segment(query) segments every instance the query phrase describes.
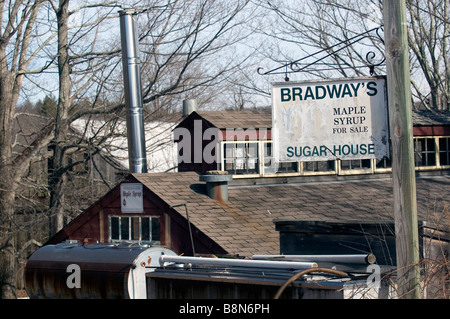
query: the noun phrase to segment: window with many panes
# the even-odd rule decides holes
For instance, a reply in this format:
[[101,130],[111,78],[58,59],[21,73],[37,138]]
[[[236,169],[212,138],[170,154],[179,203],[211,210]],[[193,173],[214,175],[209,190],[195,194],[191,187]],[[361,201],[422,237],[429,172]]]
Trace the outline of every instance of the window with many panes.
[[371,167],[371,160],[369,159],[363,159],[361,160],[341,160],[341,169],[344,170],[359,170],[370,169]]
[[259,159],[258,142],[227,142],[223,144],[224,146],[224,169],[232,174],[259,174]]
[[414,141],[414,149],[415,165],[416,167],[421,166],[436,166],[436,144],[434,138],[415,138]]
[[376,169],[391,169],[392,167],[392,159],[390,158],[382,158],[380,159],[376,159]]
[[328,161],[313,161],[303,162],[303,171],[311,173],[316,172],[316,173],[323,172],[327,172],[331,173],[335,172],[336,162],[335,160],[330,160]]
[[135,242],[153,244],[160,244],[160,218],[153,216],[125,216],[109,216],[109,242]]
[[[381,172],[379,173],[391,171],[392,165],[392,158],[352,160],[337,160],[321,161],[299,162],[287,162],[275,163],[274,158],[272,141],[236,141],[232,142],[224,142],[222,147],[224,164],[221,168],[233,175],[254,174],[265,176],[269,176],[277,174],[299,175],[348,174],[355,174]],[[414,156],[416,169],[438,169],[444,166],[450,166],[450,136],[443,137],[414,137]],[[392,148],[390,152],[392,155]]]
[[285,162],[275,163],[273,152],[272,142],[268,141],[263,142],[264,166],[264,174],[277,174],[290,173],[294,173],[298,172],[298,162]]

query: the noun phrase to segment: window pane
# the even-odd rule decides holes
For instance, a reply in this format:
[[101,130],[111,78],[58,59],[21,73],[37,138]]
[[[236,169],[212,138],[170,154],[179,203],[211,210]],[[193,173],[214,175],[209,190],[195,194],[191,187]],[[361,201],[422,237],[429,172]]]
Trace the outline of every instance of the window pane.
[[258,143],[237,142],[235,143],[228,143],[224,144],[224,164],[225,170],[233,174],[237,174],[258,173],[259,171],[258,147]]
[[279,165],[277,173],[286,173],[297,172],[298,170],[298,163],[296,162],[280,162]]
[[236,145],[235,154],[235,168],[238,170],[243,170],[245,167],[245,144],[241,143],[240,143]]
[[336,161],[332,160],[328,161],[324,161],[318,162],[318,171],[335,171],[335,165]]
[[384,159],[376,159],[376,168],[390,168],[392,167],[392,163],[391,159],[387,158],[382,158]]
[[342,160],[341,163],[341,169],[345,170],[358,169],[367,169],[371,167],[371,162],[369,159],[366,159],[362,160]]
[[112,240],[119,240],[119,218],[117,217],[111,217],[110,220],[110,229],[111,233],[110,235]]
[[160,241],[160,218],[153,218],[151,219],[152,229],[152,241]]
[[305,172],[330,172],[335,171],[335,163],[334,159],[329,161],[319,161],[307,162],[303,162],[303,168]]
[[234,144],[226,144],[224,145],[225,147],[225,158],[229,158],[230,159],[234,157]]
[[433,138],[428,138],[430,139],[426,139],[427,143],[427,165],[432,166],[436,165],[436,150],[435,139]]
[[432,153],[427,153],[427,166],[435,166],[436,164],[436,157],[434,152]]
[[414,140],[415,162],[415,166],[432,166],[436,165],[436,156],[435,152],[436,152],[435,142],[434,138],[419,138]]
[[246,156],[248,163],[247,168],[249,172],[252,171],[257,172],[258,166],[258,144],[254,143],[251,143],[247,144],[247,152]]
[[235,144],[229,143],[225,144],[224,145],[225,150],[224,155],[225,153],[224,158],[225,170],[232,173],[235,173],[235,168],[234,164],[235,160],[234,161],[235,155],[235,149],[234,151]]
[[138,217],[134,217],[132,218],[131,231],[131,239],[134,240],[139,240],[140,238],[140,218]]
[[272,143],[263,143],[263,154],[264,158],[263,159],[264,167],[264,171],[266,174],[270,174],[275,172],[276,168],[275,167],[276,164],[273,159],[272,154]]
[[416,139],[414,142],[414,153],[415,165],[417,166],[421,166],[422,164],[422,152],[423,146],[421,142],[421,139]]
[[450,138],[440,138],[439,141],[440,162],[440,165],[450,165]]
[[367,169],[371,167],[371,160],[367,159],[365,159],[360,161],[359,161],[361,165],[361,168],[363,168]]
[[146,217],[143,217],[142,220],[142,241],[149,241],[150,239],[150,218]]
[[129,218],[127,217],[122,217],[121,220],[121,239],[124,240],[129,240]]

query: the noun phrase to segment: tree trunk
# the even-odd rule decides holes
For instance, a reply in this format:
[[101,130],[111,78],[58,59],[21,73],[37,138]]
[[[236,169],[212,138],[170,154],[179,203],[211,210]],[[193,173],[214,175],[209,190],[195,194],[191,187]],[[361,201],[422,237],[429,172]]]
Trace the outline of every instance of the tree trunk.
[[13,174],[12,159],[12,129],[14,112],[15,108],[13,92],[14,80],[13,76],[9,72],[6,63],[6,56],[4,48],[0,49],[0,61],[2,61],[0,67],[0,166],[0,252],[1,250],[0,258],[3,262],[3,270],[1,286],[0,297],[6,299],[15,298],[15,247],[13,229],[15,186],[12,178]]
[[10,299],[15,298],[15,252],[14,221],[14,210],[15,186],[12,177],[11,152],[11,133],[10,121],[11,115],[11,107],[4,105],[12,99],[6,97],[9,93],[4,91],[5,88],[3,78],[1,80],[2,84],[1,87],[2,93],[0,97],[0,121],[1,125],[0,144],[0,156],[1,160],[0,167],[0,248],[0,260],[3,264],[0,271],[4,272],[0,274],[3,279],[1,283],[0,297],[4,299]]
[[[0,262],[1,260],[0,269],[1,283],[0,299],[16,299],[16,267],[15,248],[14,224],[13,220],[14,216],[14,208],[12,204],[14,201],[14,191],[6,191],[2,190],[0,193],[0,200],[1,202],[0,207],[2,216],[1,231],[1,249]],[[2,187],[5,185],[2,181]]]
[[[31,2],[24,6],[21,1],[11,1],[5,8],[5,1],[0,1],[0,8],[2,13],[7,12],[5,16],[10,19],[5,24],[1,23],[0,48],[0,177],[0,259],[4,273],[0,282],[0,297],[7,299],[15,298],[16,268],[16,250],[15,235],[16,231],[15,212],[15,198],[21,177],[26,170],[25,166],[30,163],[25,159],[19,165],[13,157],[13,143],[12,138],[15,110],[22,87],[22,83],[24,76],[23,72],[30,62],[28,58],[28,50],[33,28],[36,20],[37,14],[43,1],[37,1]],[[7,46],[13,44],[17,50],[7,53]],[[20,42],[20,46],[15,44]]]
[[70,68],[69,63],[68,40],[68,23],[69,11],[68,13],[69,0],[62,0],[56,13],[58,28],[58,63],[59,85],[59,96],[55,121],[55,138],[51,145],[53,152],[53,156],[50,161],[49,173],[50,203],[51,218],[50,229],[50,237],[64,227],[64,193],[65,175],[63,171],[64,165],[65,151],[64,144],[67,139],[67,135],[69,123],[68,119],[69,115],[69,109],[71,102]]

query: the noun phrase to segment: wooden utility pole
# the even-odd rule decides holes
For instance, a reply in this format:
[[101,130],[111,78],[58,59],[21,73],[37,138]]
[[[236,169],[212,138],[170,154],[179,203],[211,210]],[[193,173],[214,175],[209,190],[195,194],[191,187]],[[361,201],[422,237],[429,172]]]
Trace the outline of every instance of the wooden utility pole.
[[397,274],[398,294],[399,298],[405,298],[412,299],[421,297],[420,288],[420,278],[419,255],[417,209],[415,176],[412,117],[412,105],[407,32],[406,25],[406,7],[405,0],[383,0],[384,29],[386,49],[387,77],[387,85],[392,151],[392,169],[395,225],[396,233]]

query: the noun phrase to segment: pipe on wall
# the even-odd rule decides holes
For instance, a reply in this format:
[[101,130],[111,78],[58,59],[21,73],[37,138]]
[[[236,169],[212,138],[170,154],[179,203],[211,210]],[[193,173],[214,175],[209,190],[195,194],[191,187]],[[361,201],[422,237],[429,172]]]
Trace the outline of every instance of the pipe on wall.
[[144,125],[142,89],[140,69],[140,64],[137,31],[133,15],[136,13],[133,9],[119,11],[120,24],[123,72],[125,95],[125,101],[127,112],[127,132],[129,160],[129,168],[131,173],[147,173],[147,166]]
[[278,261],[256,260],[251,260],[223,258],[194,257],[184,256],[174,256],[162,255],[159,260],[161,266],[166,266],[165,263],[177,263],[181,264],[204,265],[228,267],[237,267],[260,268],[281,269],[285,270],[300,269],[305,269],[317,267],[317,263],[313,262],[300,262]]
[[252,258],[254,260],[266,260],[305,261],[323,262],[344,263],[367,264],[372,264],[376,262],[376,257],[372,254],[357,254],[345,255],[340,255],[253,255]]

